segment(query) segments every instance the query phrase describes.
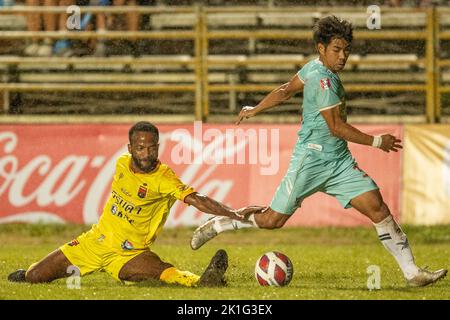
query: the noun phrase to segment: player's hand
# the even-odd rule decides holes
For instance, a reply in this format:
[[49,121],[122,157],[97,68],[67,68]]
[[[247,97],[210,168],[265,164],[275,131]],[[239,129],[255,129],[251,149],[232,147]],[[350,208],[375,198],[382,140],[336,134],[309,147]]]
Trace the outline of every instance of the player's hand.
[[238,120],[236,121],[236,125],[239,125],[240,123],[244,118],[247,119],[256,115],[255,108],[256,110],[256,107],[248,106],[244,106],[241,110],[238,116]]
[[263,210],[267,208],[263,206],[248,206],[246,207],[245,207],[235,210],[235,215],[234,219],[243,221],[247,221],[248,217],[252,214],[257,214],[262,213]]
[[382,141],[380,148],[381,149],[386,152],[388,152],[392,151],[396,152],[399,150],[397,149],[402,149],[401,140],[396,138],[396,137],[389,134],[381,135]]

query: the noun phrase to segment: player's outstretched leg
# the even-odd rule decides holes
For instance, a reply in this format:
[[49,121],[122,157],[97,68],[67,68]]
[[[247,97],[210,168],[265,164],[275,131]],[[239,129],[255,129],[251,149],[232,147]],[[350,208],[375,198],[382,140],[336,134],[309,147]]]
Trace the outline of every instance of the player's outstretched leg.
[[445,277],[448,270],[442,269],[432,272],[418,267],[415,263],[413,254],[406,235],[391,214],[389,216],[380,222],[374,224],[378,234],[379,238],[383,245],[394,257],[396,259],[404,274],[407,284],[414,287],[423,287],[432,284]]
[[379,190],[372,190],[361,195],[353,199],[351,203],[356,209],[370,218],[375,226],[379,239],[387,250],[394,257],[401,269],[408,285],[418,287],[422,287],[436,282],[446,276],[448,270],[442,269],[432,272],[421,268],[417,266],[407,237],[401,228],[397,223],[391,214],[389,209],[383,201]]
[[194,232],[190,243],[193,250],[197,250],[207,242],[215,237],[222,232],[232,230],[237,230],[242,228],[254,226],[254,227],[266,229],[272,229],[281,228],[288,219],[289,219],[290,215],[280,213],[273,210],[269,207],[261,213],[249,215],[244,221],[239,221],[223,216],[217,216],[207,221],[196,229]]
[[123,265],[118,275],[119,279],[126,283],[139,282],[152,279],[159,280],[168,284],[176,284],[188,287],[192,287],[196,285],[199,280],[199,276],[188,271],[184,271],[180,270],[169,263],[162,261],[160,257],[155,253],[149,250],[146,250]]
[[220,249],[216,253],[212,258],[209,264],[199,279],[198,286],[203,287],[210,287],[225,286],[226,282],[224,276],[226,271],[228,267],[228,256],[225,250]]
[[40,261],[31,265],[28,269],[29,270],[19,269],[13,272],[8,276],[8,280],[12,282],[46,283],[50,282],[57,279],[66,277],[71,275],[67,273],[67,269],[71,264],[69,260],[65,256],[59,248],[48,255]]

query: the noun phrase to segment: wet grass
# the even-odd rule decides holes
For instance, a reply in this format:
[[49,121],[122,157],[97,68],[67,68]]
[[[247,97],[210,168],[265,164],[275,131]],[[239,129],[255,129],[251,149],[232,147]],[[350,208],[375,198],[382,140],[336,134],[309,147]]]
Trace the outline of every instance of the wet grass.
[[[450,299],[450,277],[430,287],[422,288],[408,288],[394,260],[378,241],[375,231],[370,228],[286,228],[272,231],[248,229],[222,234],[197,251],[192,251],[188,245],[193,228],[165,229],[152,249],[165,260],[172,263],[180,269],[200,274],[218,248],[224,248],[229,254],[229,266],[227,276],[228,286],[224,288],[188,288],[166,285],[151,281],[129,286],[117,282],[106,273],[100,272],[81,278],[80,289],[69,289],[65,278],[49,284],[36,285],[9,283],[6,278],[9,273],[18,268],[25,268],[84,231],[88,230],[90,226],[70,225],[31,225],[13,224],[0,226],[0,299],[105,299],[122,300],[127,299],[176,300],[225,300],[230,299],[249,300],[344,299]],[[433,269],[450,267],[450,226],[432,227],[404,227],[418,264]],[[259,287],[254,277],[254,266],[257,259],[265,252],[273,250],[284,252],[292,260],[294,267],[294,278],[286,288]],[[372,265],[380,266],[381,290],[371,290],[367,288],[368,275],[367,268]]]

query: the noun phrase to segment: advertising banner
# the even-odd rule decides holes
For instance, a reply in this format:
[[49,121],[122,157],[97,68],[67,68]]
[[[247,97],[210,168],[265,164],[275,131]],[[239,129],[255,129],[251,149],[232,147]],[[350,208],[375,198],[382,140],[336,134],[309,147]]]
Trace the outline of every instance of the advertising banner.
[[404,223],[421,225],[450,224],[450,125],[409,125],[405,127],[405,137],[406,149],[404,155],[404,171],[402,215]]
[[[117,157],[127,151],[128,130],[132,124],[83,125],[0,125],[0,195],[2,206],[0,213],[0,223],[17,222],[27,222],[96,223],[104,204],[111,191],[110,187]],[[195,123],[182,125],[157,125],[160,131],[160,160],[170,166],[184,183],[191,185],[199,192],[236,208],[248,205],[269,205],[276,190],[287,169],[299,126],[293,125],[242,124],[238,126],[232,125]],[[379,186],[386,202],[395,216],[399,215],[399,206],[401,153],[386,153],[372,147],[350,144],[350,148],[361,169],[371,176]],[[336,226],[370,225],[369,220],[352,209],[344,210],[334,198],[323,194],[316,194],[305,200],[302,206],[289,221],[287,225]],[[178,201],[173,207],[166,226],[196,226],[210,217]],[[356,127],[370,134],[390,133],[402,137],[402,127],[393,125],[379,126],[365,125]]]

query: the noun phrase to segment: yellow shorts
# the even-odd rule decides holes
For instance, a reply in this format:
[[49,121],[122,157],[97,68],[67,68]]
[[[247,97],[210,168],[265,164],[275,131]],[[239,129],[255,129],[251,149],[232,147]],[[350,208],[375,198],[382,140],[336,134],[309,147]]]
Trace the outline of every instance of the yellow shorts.
[[72,264],[78,267],[80,271],[80,275],[83,276],[96,271],[105,271],[118,281],[122,281],[119,277],[119,272],[126,263],[138,255],[144,252],[144,250],[134,250],[119,252],[114,250],[104,242],[104,236],[98,232],[92,229],[87,232],[82,234],[78,237],[70,242],[60,247],[60,249]]

